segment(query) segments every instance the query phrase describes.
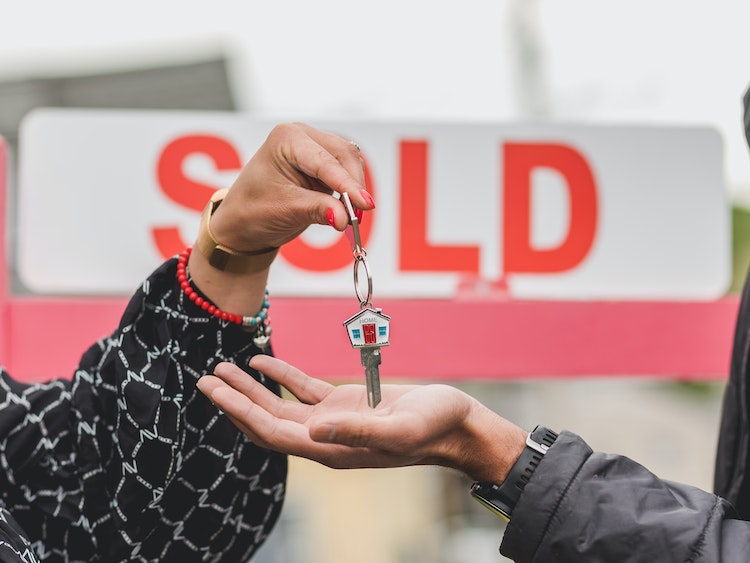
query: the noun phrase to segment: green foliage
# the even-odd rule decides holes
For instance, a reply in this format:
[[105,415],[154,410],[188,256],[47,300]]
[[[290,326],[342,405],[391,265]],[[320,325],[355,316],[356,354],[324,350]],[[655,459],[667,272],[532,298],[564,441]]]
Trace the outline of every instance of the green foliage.
[[744,207],[734,206],[732,209],[732,261],[733,269],[732,281],[729,292],[735,293],[741,291],[750,262],[750,209]]

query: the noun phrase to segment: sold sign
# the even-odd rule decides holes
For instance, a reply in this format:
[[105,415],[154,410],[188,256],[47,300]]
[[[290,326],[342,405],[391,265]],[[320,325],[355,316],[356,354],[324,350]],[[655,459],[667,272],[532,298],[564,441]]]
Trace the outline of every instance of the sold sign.
[[[378,205],[364,216],[362,236],[374,274],[376,298],[452,298],[469,287],[505,287],[507,296],[519,299],[706,299],[722,296],[730,279],[729,218],[723,180],[721,140],[713,130],[697,128],[463,125],[336,122],[313,124],[357,140],[366,163],[367,185]],[[187,114],[65,110],[33,113],[21,131],[18,274],[26,288],[39,293],[129,294],[144,274],[195,239],[199,214],[211,193],[231,182],[275,124],[236,114],[193,113]],[[303,297],[339,297],[351,291],[351,254],[344,237],[325,226],[313,226],[297,240],[284,246],[271,273],[275,295]],[[66,252],[49,253],[50,244]]]

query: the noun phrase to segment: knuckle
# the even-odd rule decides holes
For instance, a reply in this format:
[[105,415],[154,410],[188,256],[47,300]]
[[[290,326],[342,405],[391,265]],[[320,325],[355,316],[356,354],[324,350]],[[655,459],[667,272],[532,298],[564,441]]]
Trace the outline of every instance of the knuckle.
[[268,138],[274,141],[281,141],[289,138],[294,132],[296,128],[295,124],[291,123],[280,123],[275,125],[269,134]]
[[369,436],[367,432],[365,432],[363,428],[359,427],[353,430],[348,440],[350,445],[354,447],[366,447],[369,443]]

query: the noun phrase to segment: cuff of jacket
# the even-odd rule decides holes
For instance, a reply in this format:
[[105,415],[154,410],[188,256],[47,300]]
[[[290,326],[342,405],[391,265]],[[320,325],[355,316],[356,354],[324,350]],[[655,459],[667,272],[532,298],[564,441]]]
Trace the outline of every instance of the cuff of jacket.
[[511,520],[507,526],[500,550],[503,555],[519,563],[533,560],[535,553],[550,525],[550,520],[555,516],[558,507],[575,477],[586,460],[594,451],[578,436],[569,432],[563,431],[544,457],[530,479],[513,511]]

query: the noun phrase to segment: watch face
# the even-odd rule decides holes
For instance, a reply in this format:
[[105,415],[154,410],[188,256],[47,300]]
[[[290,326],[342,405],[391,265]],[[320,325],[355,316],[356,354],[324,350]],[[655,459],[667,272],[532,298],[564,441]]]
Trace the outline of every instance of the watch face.
[[492,498],[493,494],[491,489],[492,485],[482,485],[478,483],[474,483],[470,491],[473,498],[474,498],[485,507],[507,522],[510,520],[510,511],[499,500]]

